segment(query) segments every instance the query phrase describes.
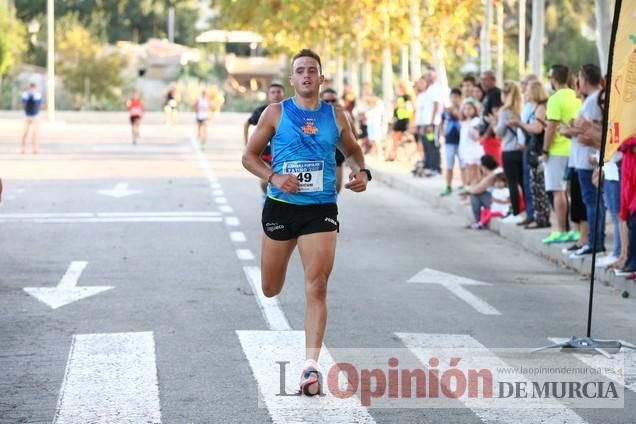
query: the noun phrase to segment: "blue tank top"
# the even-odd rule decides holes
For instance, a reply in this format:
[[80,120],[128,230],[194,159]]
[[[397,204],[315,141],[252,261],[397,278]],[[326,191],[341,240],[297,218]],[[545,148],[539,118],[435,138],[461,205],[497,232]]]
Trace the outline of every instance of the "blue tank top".
[[292,97],[281,102],[281,117],[276,132],[271,141],[273,171],[279,174],[295,174],[300,183],[300,192],[293,194],[285,193],[272,184],[268,184],[268,196],[276,200],[301,205],[332,203],[336,202],[335,150],[340,137],[341,130],[337,122],[333,106],[321,101],[319,109],[309,110],[299,107]]

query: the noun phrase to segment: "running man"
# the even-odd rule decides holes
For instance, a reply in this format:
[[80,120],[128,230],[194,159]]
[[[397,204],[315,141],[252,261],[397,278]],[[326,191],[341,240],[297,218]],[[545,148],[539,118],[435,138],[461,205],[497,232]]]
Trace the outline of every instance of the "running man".
[[207,137],[207,121],[209,117],[209,113],[212,108],[212,104],[208,95],[205,89],[203,89],[199,97],[198,97],[193,106],[196,115],[197,129],[197,138],[201,149],[204,149]]
[[[343,168],[342,166],[345,160],[345,157],[339,149],[336,149],[335,155],[336,165],[336,190],[338,194],[341,190],[342,186],[343,174]],[[336,91],[331,88],[327,88],[322,91],[320,96],[322,101],[330,104],[333,106],[341,106],[338,100]],[[344,112],[347,118],[352,129],[353,129],[353,120],[350,113],[347,108],[344,108]]]
[[[268,88],[268,104],[262,105],[256,108],[252,113],[252,114],[244,124],[244,142],[247,146],[250,126],[256,126],[263,112],[268,105],[274,103],[278,103],[284,99],[285,94],[283,85],[277,82],[272,82]],[[267,145],[260,155],[260,157],[267,165],[271,167],[271,151],[270,142],[268,141]],[[260,182],[261,188],[265,195],[267,192],[267,180],[263,178]]]
[[[306,300],[305,327],[306,361],[301,375],[300,391],[306,395],[315,395],[321,392],[321,378],[317,363],[325,332],[327,316],[326,296],[328,279],[333,267],[336,244],[336,234],[339,229],[337,217],[335,170],[335,151],[337,146],[349,160],[352,170],[345,188],[358,192],[364,191],[371,178],[370,172],[364,168],[364,158],[343,110],[321,101],[319,96],[320,86],[324,81],[320,57],[310,49],[303,49],[292,59],[290,81],[296,94],[280,103],[268,105],[248,143],[242,160],[244,167],[258,177],[268,181],[268,194],[262,214],[263,231],[261,255],[262,290],[266,297],[274,297],[282,290],[289,260],[294,249],[298,246],[304,270]],[[270,138],[273,154],[271,170],[259,157]]]
[[39,153],[38,142],[38,130],[39,124],[38,119],[43,101],[42,95],[37,90],[35,83],[31,83],[27,91],[22,94],[21,100],[24,107],[25,117],[25,123],[21,143],[21,153],[26,154],[26,148],[27,140],[31,133],[32,150],[33,154]]
[[144,108],[144,104],[140,97],[139,91],[134,91],[131,99],[127,101],[127,106],[129,113],[130,120],[132,132],[132,144],[137,144],[139,137],[139,133],[140,123]]

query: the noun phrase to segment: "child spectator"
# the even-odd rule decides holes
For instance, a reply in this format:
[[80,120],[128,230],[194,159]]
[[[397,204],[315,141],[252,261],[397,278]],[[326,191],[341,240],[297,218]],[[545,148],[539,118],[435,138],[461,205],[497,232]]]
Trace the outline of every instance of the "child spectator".
[[484,207],[481,209],[479,222],[473,224],[472,228],[477,229],[485,229],[493,218],[500,218],[506,216],[510,211],[511,204],[510,197],[510,193],[505,175],[502,173],[495,174],[494,185],[491,192],[492,202],[490,207]]

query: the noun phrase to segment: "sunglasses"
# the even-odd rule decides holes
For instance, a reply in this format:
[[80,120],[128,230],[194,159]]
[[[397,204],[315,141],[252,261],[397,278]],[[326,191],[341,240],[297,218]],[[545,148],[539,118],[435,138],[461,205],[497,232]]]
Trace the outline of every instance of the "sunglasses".
[[336,103],[337,100],[335,99],[324,99],[323,101],[327,103]]

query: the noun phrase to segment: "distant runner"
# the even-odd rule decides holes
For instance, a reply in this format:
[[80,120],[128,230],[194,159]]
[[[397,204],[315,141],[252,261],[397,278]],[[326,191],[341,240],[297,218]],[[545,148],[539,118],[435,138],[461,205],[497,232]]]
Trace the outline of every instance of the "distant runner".
[[27,91],[22,94],[21,99],[24,108],[25,116],[25,123],[21,143],[21,153],[25,155],[27,140],[31,133],[32,151],[33,154],[39,154],[39,149],[38,145],[39,117],[40,111],[43,101],[42,95],[37,91],[36,84],[31,83]]
[[[257,107],[252,113],[252,114],[244,124],[244,142],[247,146],[250,126],[255,126],[257,125],[261,115],[267,106],[273,103],[277,103],[283,100],[285,96],[284,88],[282,84],[273,81],[268,88],[268,104]],[[267,145],[260,155],[261,159],[271,167],[271,147],[269,141],[268,141]],[[264,179],[260,181],[261,189],[265,195],[267,191],[267,180]]]
[[[280,103],[269,105],[263,113],[243,155],[243,165],[256,176],[269,182],[268,195],[262,214],[263,231],[261,257],[262,290],[266,297],[274,297],[282,290],[289,260],[294,249],[298,246],[304,270],[306,301],[305,329],[306,361],[300,378],[300,392],[310,396],[321,393],[322,379],[317,362],[324,337],[327,317],[326,295],[328,279],[333,267],[338,227],[336,202],[335,152],[337,146],[349,160],[349,165],[353,170],[345,187],[355,192],[363,192],[371,178],[370,172],[364,168],[364,156],[356,141],[348,120],[343,110],[321,101],[319,96],[320,86],[324,81],[320,57],[310,49],[303,49],[293,57],[290,81],[296,94]],[[273,159],[271,169],[260,159],[260,155],[271,138]]]
[[130,120],[132,132],[132,143],[136,144],[139,139],[139,135],[140,123],[142,116],[144,108],[144,102],[140,98],[138,91],[134,91],[132,99],[128,100],[127,106],[129,113]]

